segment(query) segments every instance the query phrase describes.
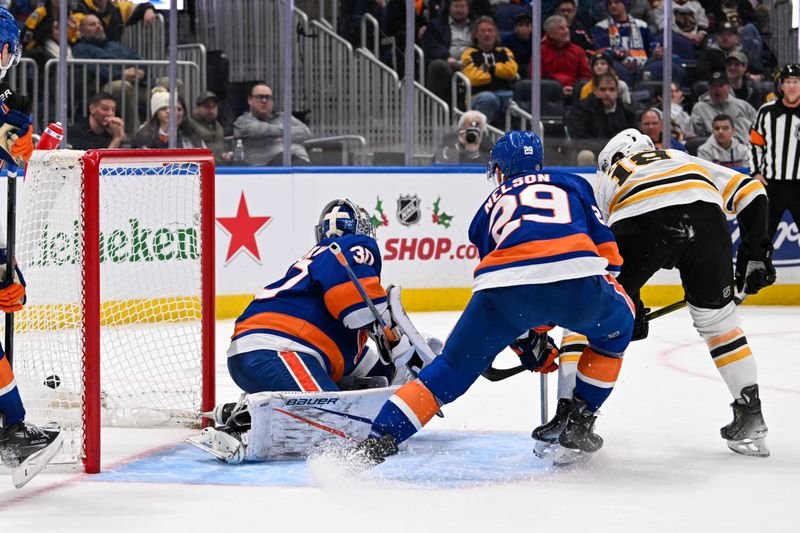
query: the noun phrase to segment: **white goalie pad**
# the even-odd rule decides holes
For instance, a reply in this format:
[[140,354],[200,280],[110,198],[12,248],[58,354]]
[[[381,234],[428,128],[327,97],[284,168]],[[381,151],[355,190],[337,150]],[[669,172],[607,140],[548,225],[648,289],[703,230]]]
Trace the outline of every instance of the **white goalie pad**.
[[307,456],[313,447],[326,440],[362,440],[368,436],[372,421],[385,403],[398,387],[382,388],[354,391],[308,393],[304,392],[267,392],[248,395],[246,400],[251,417],[251,429],[242,437],[246,447],[245,461],[260,461],[290,459]]
[[390,285],[387,289],[387,293],[390,313],[392,321],[400,335],[405,335],[408,339],[413,349],[407,352],[403,355],[394,359],[395,366],[399,368],[407,364],[409,360],[415,353],[422,359],[423,367],[428,365],[441,351],[442,344],[440,340],[435,338],[426,339],[417,329],[411,321],[404,309],[401,302],[401,295],[402,287],[395,285]]

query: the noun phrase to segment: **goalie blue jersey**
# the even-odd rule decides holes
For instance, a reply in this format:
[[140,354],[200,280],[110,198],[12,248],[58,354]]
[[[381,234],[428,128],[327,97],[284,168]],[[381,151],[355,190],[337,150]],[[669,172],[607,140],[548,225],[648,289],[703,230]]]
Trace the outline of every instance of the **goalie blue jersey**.
[[593,190],[586,180],[577,175],[557,171],[519,176],[508,179],[491,193],[472,221],[469,232],[470,241],[478,248],[481,261],[475,270],[473,287],[475,291],[493,287],[546,283],[595,275],[618,274],[622,261],[613,234],[605,224],[595,201]]
[[380,283],[381,257],[377,243],[373,238],[363,235],[346,235],[339,238],[325,238],[291,266],[283,278],[265,287],[237,319],[228,357],[261,349],[307,353],[318,359],[333,381],[337,382],[354,368],[363,352],[367,333],[360,329],[374,321],[374,317],[344,268],[327,248],[329,244],[336,241],[365,290],[381,313],[386,309],[386,293]]

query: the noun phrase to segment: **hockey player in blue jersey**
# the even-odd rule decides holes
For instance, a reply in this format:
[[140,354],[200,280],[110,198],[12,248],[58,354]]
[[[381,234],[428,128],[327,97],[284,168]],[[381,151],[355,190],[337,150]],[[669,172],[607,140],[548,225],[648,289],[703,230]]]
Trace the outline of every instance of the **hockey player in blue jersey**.
[[469,230],[470,241],[477,246],[481,260],[474,273],[473,296],[446,342],[443,352],[419,373],[418,379],[405,384],[386,402],[373,423],[369,437],[344,453],[369,467],[398,452],[398,445],[420,430],[442,406],[459,398],[490,365],[498,353],[510,344],[536,358],[539,371],[552,369],[553,350],[541,349],[541,335],[530,330],[557,325],[586,334],[590,343],[580,357],[578,377],[571,403],[569,422],[558,440],[561,446],[555,460],[563,463],[600,450],[603,440],[593,431],[597,411],[609,395],[620,371],[623,354],[631,338],[634,315],[633,305],[611,274],[619,272],[621,261],[614,238],[602,219],[589,184],[581,177],[564,172],[542,172],[542,143],[533,132],[512,131],[502,137],[492,150],[488,166],[488,177],[496,186],[475,215]]
[[[49,424],[41,428],[25,421],[26,413],[15,380],[11,365],[0,346],[0,463],[12,469],[12,480],[17,488],[21,487],[41,471],[44,467],[61,448],[63,437],[57,424]],[[7,165],[18,165],[27,161],[33,150],[31,138],[32,130],[27,112],[22,110],[24,97],[16,95],[6,86],[0,84],[0,140],[0,159]],[[14,18],[6,8],[0,8],[0,80],[4,77],[8,69],[19,61],[21,53],[18,28]],[[19,275],[7,280],[6,273],[6,255],[5,232],[0,229],[3,241],[0,245],[0,289],[0,310],[7,313],[21,310],[25,297],[24,283]]]
[[[271,455],[267,453],[255,454],[253,445],[239,453],[243,433],[249,431],[264,401],[254,401],[250,395],[266,392],[318,393],[367,388],[373,389],[403,382],[408,376],[408,366],[420,368],[435,355],[420,335],[415,340],[425,353],[420,355],[412,344],[418,333],[407,321],[399,300],[399,287],[389,287],[389,294],[380,284],[382,260],[369,214],[347,199],[337,199],[325,206],[315,229],[316,245],[291,266],[283,278],[264,287],[237,320],[228,353],[228,369],[235,383],[249,395],[236,404],[223,404],[216,408],[212,418],[224,427],[206,430],[200,438],[189,438],[190,443],[226,461],[260,460]],[[376,318],[355,284],[329,247],[337,244],[363,290],[387,323],[405,322],[398,340],[389,344],[382,338],[383,334],[375,325]],[[315,396],[338,407],[352,400],[356,404],[364,403],[360,397]],[[303,444],[290,450],[300,455],[314,439],[298,430],[295,441]],[[377,340],[378,351],[367,346],[368,335]],[[320,427],[319,421],[307,420],[308,426]],[[253,434],[246,437],[249,443],[260,437]],[[260,434],[261,440],[272,438],[273,430],[269,435]],[[332,432],[342,429],[326,428]]]

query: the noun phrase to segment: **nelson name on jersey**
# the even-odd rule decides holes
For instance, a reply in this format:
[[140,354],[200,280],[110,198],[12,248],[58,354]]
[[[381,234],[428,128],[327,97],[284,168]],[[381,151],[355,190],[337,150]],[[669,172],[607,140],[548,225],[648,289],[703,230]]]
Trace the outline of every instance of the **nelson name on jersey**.
[[489,196],[473,220],[469,232],[470,240],[478,248],[481,261],[474,273],[474,290],[504,286],[545,283],[619,271],[622,261],[612,234],[606,226],[596,205],[593,192],[587,181],[579,176],[567,173],[553,172],[520,176],[498,186]]

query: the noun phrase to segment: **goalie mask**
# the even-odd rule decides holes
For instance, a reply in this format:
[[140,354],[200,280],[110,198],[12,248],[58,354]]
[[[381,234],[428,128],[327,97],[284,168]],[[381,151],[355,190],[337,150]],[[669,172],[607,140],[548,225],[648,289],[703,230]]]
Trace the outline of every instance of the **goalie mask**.
[[4,77],[8,69],[14,66],[19,62],[21,55],[20,33],[16,21],[9,11],[4,8],[0,8],[0,80]]
[[626,157],[631,154],[646,151],[651,151],[656,149],[650,137],[632,128],[624,130],[613,137],[606,145],[600,153],[598,157],[598,176],[605,174],[617,161]]
[[[541,139],[536,133],[529,131],[510,131],[502,136],[495,144],[491,151],[487,171],[487,179],[497,185],[511,177],[523,174],[535,173],[541,170],[543,165],[543,147]],[[500,170],[503,178],[496,178],[496,169]]]
[[365,235],[375,239],[375,229],[367,212],[348,199],[337,199],[327,204],[323,209],[318,223],[315,227],[315,235],[317,244],[325,238],[337,238],[347,234]]

